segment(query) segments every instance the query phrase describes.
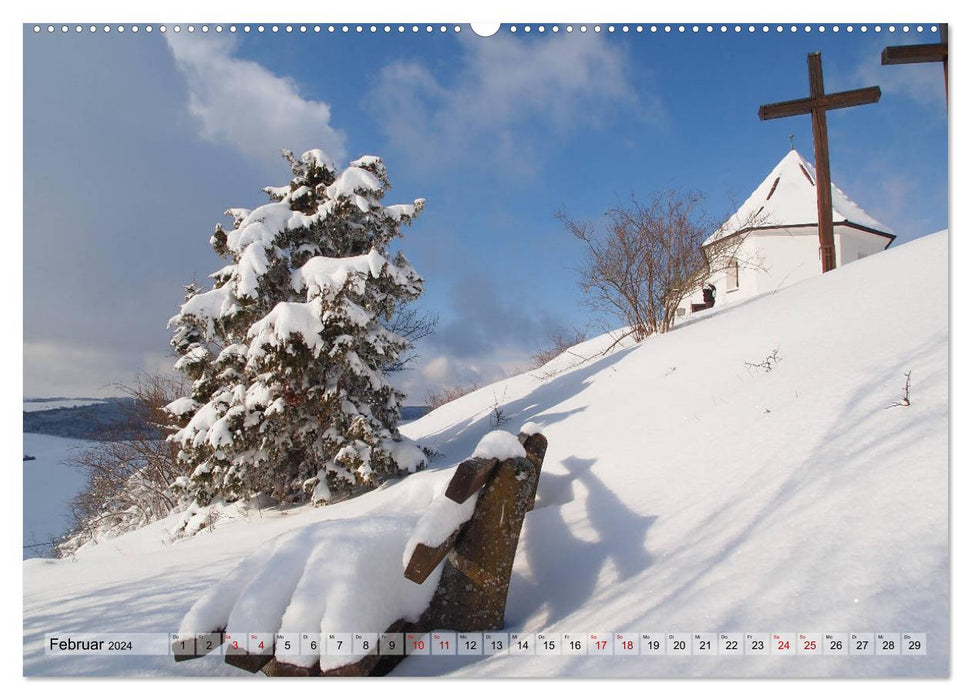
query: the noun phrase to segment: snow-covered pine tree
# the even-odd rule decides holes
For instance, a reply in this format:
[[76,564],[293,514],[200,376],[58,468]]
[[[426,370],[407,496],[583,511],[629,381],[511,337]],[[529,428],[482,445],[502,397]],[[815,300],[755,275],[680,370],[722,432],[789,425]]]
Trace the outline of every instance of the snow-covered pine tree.
[[389,246],[423,209],[424,201],[386,206],[380,203],[390,186],[385,167],[379,157],[364,156],[337,174],[320,150],[309,150],[298,159],[284,151],[293,173],[289,186],[264,188],[272,201],[254,210],[232,209],[233,230],[217,225],[210,245],[228,264],[212,275],[214,288],[204,292],[190,285],[179,313],[169,322],[178,359],[175,367],[193,379],[191,394],[168,405],[179,429],[171,438],[181,447],[180,458],[192,467],[191,477],[180,484],[194,504],[190,512],[217,499],[229,501],[259,493],[270,495],[279,502],[330,501],[358,486],[375,485],[388,476],[422,467],[425,459],[418,447],[402,442],[396,428],[402,396],[380,372],[405,350],[409,342],[384,327],[396,309],[420,296],[423,281],[400,252],[390,258]]

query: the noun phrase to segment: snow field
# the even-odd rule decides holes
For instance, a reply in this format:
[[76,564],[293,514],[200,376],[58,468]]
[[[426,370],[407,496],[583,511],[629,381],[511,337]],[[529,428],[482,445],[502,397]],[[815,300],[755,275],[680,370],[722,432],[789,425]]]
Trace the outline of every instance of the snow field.
[[[471,393],[403,427],[407,436],[442,453],[430,468],[358,498],[327,507],[263,512],[217,522],[213,532],[171,542],[165,521],[85,551],[74,561],[24,563],[24,670],[32,674],[243,674],[215,658],[174,665],[169,658],[44,657],[41,641],[51,631],[171,631],[199,598],[261,546],[295,564],[280,567],[283,588],[332,584],[339,567],[361,564],[344,545],[369,532],[381,543],[375,547],[374,589],[377,596],[399,571],[407,540],[453,472],[490,430],[490,414],[497,394],[506,397],[503,411],[513,425],[534,422],[550,440],[534,510],[526,517],[509,592],[505,628],[515,631],[812,632],[888,631],[927,632],[927,656],[820,657],[526,656],[407,658],[394,672],[399,675],[518,676],[943,676],[949,669],[948,402],[947,234],[943,231],[700,319],[635,345],[626,340],[601,357],[614,340],[605,336],[587,341],[560,358],[535,371]],[[319,608],[252,608],[246,617],[284,624],[352,624],[348,617],[325,623],[331,605],[354,598],[355,591],[337,586]],[[387,600],[341,608],[378,619]],[[901,396],[905,372],[912,372],[911,406],[890,407]],[[769,371],[760,365],[775,351],[777,360]]]

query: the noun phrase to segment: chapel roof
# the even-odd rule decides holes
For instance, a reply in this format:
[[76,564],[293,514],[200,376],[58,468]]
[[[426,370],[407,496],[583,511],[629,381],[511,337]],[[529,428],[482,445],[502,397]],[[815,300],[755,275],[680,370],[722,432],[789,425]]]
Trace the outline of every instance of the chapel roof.
[[[703,245],[707,245],[723,237],[743,230],[783,228],[818,224],[815,168],[792,148],[742,205],[721,227],[705,240]],[[834,224],[850,224],[863,229],[893,235],[892,229],[873,218],[833,183],[832,187],[833,217]]]

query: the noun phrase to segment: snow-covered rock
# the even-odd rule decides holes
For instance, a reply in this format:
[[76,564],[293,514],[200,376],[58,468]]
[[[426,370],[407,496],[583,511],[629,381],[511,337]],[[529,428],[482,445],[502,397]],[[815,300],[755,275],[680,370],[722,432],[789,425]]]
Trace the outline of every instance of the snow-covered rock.
[[527,456],[525,450],[515,436],[503,430],[495,430],[485,435],[479,442],[472,454],[472,458],[494,459],[503,460]]

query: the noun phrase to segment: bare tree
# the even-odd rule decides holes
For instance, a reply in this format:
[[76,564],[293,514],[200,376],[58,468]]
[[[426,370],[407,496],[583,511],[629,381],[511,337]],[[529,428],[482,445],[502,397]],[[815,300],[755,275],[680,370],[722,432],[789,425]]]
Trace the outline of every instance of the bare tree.
[[[663,333],[671,328],[679,305],[716,271],[738,263],[736,253],[745,237],[744,233],[718,236],[702,250],[702,245],[715,229],[714,223],[702,210],[703,195],[695,192],[682,193],[672,190],[663,190],[652,195],[646,203],[633,196],[630,207],[608,209],[606,229],[601,231],[588,222],[578,222],[560,211],[555,215],[573,235],[586,245],[586,256],[581,269],[580,287],[588,296],[589,303],[624,320],[637,341],[653,333]],[[755,222],[747,222],[739,231],[751,229]]]
[[429,312],[420,312],[415,308],[409,305],[399,304],[389,320],[385,325],[387,329],[406,339],[408,343],[407,349],[402,352],[396,360],[382,368],[385,373],[402,371],[419,356],[414,347],[418,341],[433,334],[438,324],[438,316]]
[[69,506],[73,521],[72,529],[58,547],[61,554],[69,554],[85,543],[103,535],[112,536],[144,525],[166,516],[178,503],[170,487],[181,476],[186,476],[186,467],[176,459],[178,447],[164,439],[170,431],[170,419],[163,407],[187,391],[182,378],[155,374],[139,374],[131,386],[123,385],[118,386],[132,401],[125,407],[123,419],[105,428],[96,436],[97,442],[77,452],[72,458],[73,465],[87,475],[86,487],[72,500]]

